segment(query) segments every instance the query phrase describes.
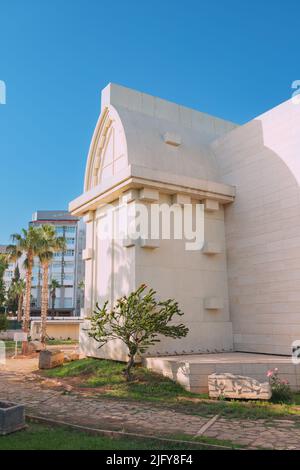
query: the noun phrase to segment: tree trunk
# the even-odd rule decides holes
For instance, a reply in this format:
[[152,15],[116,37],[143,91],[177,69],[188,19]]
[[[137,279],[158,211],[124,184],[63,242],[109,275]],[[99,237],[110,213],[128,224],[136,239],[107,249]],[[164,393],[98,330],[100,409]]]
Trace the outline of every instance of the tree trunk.
[[51,312],[52,319],[54,319],[55,311],[54,313],[55,305],[55,301],[56,295],[55,290],[52,289],[50,293],[51,297],[51,308],[52,314]]
[[41,307],[41,329],[40,340],[43,345],[44,349],[46,345],[46,339],[47,319],[49,302],[48,281],[49,268],[49,264],[50,263],[46,262],[42,264],[43,272],[42,284]]
[[22,321],[22,315],[23,299],[23,294],[19,294],[18,301],[18,310],[17,321],[20,322]]
[[134,355],[130,355],[129,357],[129,361],[128,361],[126,369],[124,371],[124,375],[127,381],[131,381],[133,377],[132,378],[131,370],[134,365]]
[[53,312],[54,312],[55,306],[56,294],[55,289],[51,295],[52,307]]
[[[30,310],[31,293],[32,277],[33,257],[30,255],[28,255],[28,265],[26,273],[26,279],[25,300],[25,308],[23,320],[23,331],[27,333],[28,334],[29,333],[30,317]],[[28,343],[23,341],[22,346],[22,353],[26,355],[28,348]]]

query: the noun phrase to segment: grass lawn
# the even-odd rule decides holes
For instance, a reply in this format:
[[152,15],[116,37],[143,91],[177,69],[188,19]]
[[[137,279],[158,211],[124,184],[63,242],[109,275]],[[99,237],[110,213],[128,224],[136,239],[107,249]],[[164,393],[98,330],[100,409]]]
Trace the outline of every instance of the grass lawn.
[[148,450],[187,450],[201,448],[201,444],[195,445],[168,443],[163,443],[150,439],[143,440],[126,438],[126,437],[114,438],[92,435],[82,431],[72,430],[68,428],[56,427],[33,423],[29,423],[28,428],[9,435],[0,437],[0,450],[139,450],[143,449]]
[[[59,345],[63,346],[64,345],[77,345],[79,341],[67,340],[54,339],[50,339],[45,342],[49,345],[59,346]],[[4,343],[5,343],[6,353],[10,356],[14,354],[15,350],[15,342],[11,340],[5,340]],[[22,348],[22,343],[18,341],[18,352],[21,352]]]
[[42,374],[50,377],[62,379],[75,386],[84,388],[89,387],[94,389],[94,394],[114,398],[129,399],[161,403],[165,406],[170,406],[183,411],[204,416],[216,414],[234,418],[272,418],[288,416],[300,416],[300,394],[294,394],[294,404],[274,404],[270,402],[254,401],[242,401],[209,400],[208,395],[190,393],[178,384],[165,377],[154,373],[140,366],[136,366],[134,372],[135,380],[130,383],[126,382],[122,373],[125,364],[114,361],[88,358],[68,363],[60,367],[46,371]]
[[[78,341],[66,339],[67,340],[59,339],[47,339],[46,342],[47,344],[52,345],[77,345],[78,343]],[[14,349],[15,347],[15,342],[12,340],[4,340],[4,342],[6,346],[7,349]],[[18,347],[21,348],[21,342],[18,342]]]
[[78,341],[73,340],[69,339],[64,340],[62,339],[47,339],[46,342],[49,345],[74,345],[78,344]]
[[[9,356],[13,355],[15,352],[15,342],[11,340],[4,340],[6,352]],[[18,352],[20,352],[22,348],[22,343],[20,342],[18,342],[17,349]]]
[[[7,349],[14,349],[15,347],[15,342],[12,340],[4,340],[5,345]],[[20,349],[21,345],[21,342],[18,342],[18,346]]]

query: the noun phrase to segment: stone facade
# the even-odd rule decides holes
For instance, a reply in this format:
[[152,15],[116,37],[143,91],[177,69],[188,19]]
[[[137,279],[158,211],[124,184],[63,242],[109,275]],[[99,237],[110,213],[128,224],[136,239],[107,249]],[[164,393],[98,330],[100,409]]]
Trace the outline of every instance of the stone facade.
[[246,351],[279,354],[290,354],[292,342],[300,338],[300,294],[299,290],[300,274],[300,207],[299,190],[300,172],[299,155],[300,135],[298,131],[300,120],[300,107],[289,100],[229,134],[213,144],[223,182],[237,186],[237,196],[233,204],[225,208],[226,243],[228,264],[228,281],[231,318],[233,324],[234,346],[238,351]]
[[[154,288],[161,298],[176,298],[185,314],[184,320],[189,328],[188,336],[180,340],[165,339],[150,350],[151,355],[189,354],[238,350],[242,351],[290,354],[292,340],[300,338],[300,300],[297,288],[300,276],[300,259],[296,253],[300,238],[300,206],[297,174],[300,178],[296,157],[300,137],[296,130],[300,120],[300,108],[288,102],[244,126],[240,126],[170,102],[119,86],[110,84],[102,92],[101,113],[91,142],[86,169],[84,193],[69,204],[70,213],[83,218],[86,224],[86,248],[83,253],[85,261],[85,322],[81,325],[80,340],[82,352],[92,356],[127,360],[126,351],[120,343],[114,341],[100,349],[94,341],[88,337],[89,318],[96,302],[113,304],[117,298],[145,283]],[[203,244],[198,250],[186,250],[186,240],[181,239],[143,236],[134,240],[128,236],[118,239],[113,236],[103,239],[99,234],[108,229],[112,235],[123,216],[116,215],[124,203],[135,210],[142,202],[149,212],[153,204],[182,207],[189,203],[195,212],[198,204],[203,204],[204,216]]]

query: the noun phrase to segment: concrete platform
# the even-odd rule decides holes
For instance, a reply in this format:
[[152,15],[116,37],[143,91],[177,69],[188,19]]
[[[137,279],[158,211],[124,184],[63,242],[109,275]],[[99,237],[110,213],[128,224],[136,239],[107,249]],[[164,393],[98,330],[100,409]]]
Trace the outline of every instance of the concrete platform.
[[223,373],[227,372],[251,377],[262,382],[267,382],[266,374],[269,369],[278,368],[280,378],[288,380],[293,390],[300,390],[300,365],[293,365],[291,357],[287,356],[268,355],[249,353],[229,352],[223,353],[172,356],[158,357],[148,357],[143,359],[144,364],[150,369],[163,375],[168,377],[184,386],[185,389],[195,393],[206,393],[208,390],[208,375],[215,373]]

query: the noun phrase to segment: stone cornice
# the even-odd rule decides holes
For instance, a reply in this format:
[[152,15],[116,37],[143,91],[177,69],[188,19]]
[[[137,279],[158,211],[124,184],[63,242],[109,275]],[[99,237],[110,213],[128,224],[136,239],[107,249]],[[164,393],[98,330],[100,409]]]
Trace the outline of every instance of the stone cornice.
[[234,201],[235,193],[235,188],[232,186],[212,181],[186,177],[182,177],[178,175],[165,173],[160,171],[152,170],[134,165],[131,165],[117,175],[110,178],[101,184],[84,193],[69,204],[69,210],[72,215],[82,216],[88,211],[97,209],[99,205],[113,202],[120,197],[122,193],[130,189],[134,189],[151,188],[156,189],[163,193],[173,195],[180,193],[197,200],[210,199],[217,201],[221,204],[226,204]]

